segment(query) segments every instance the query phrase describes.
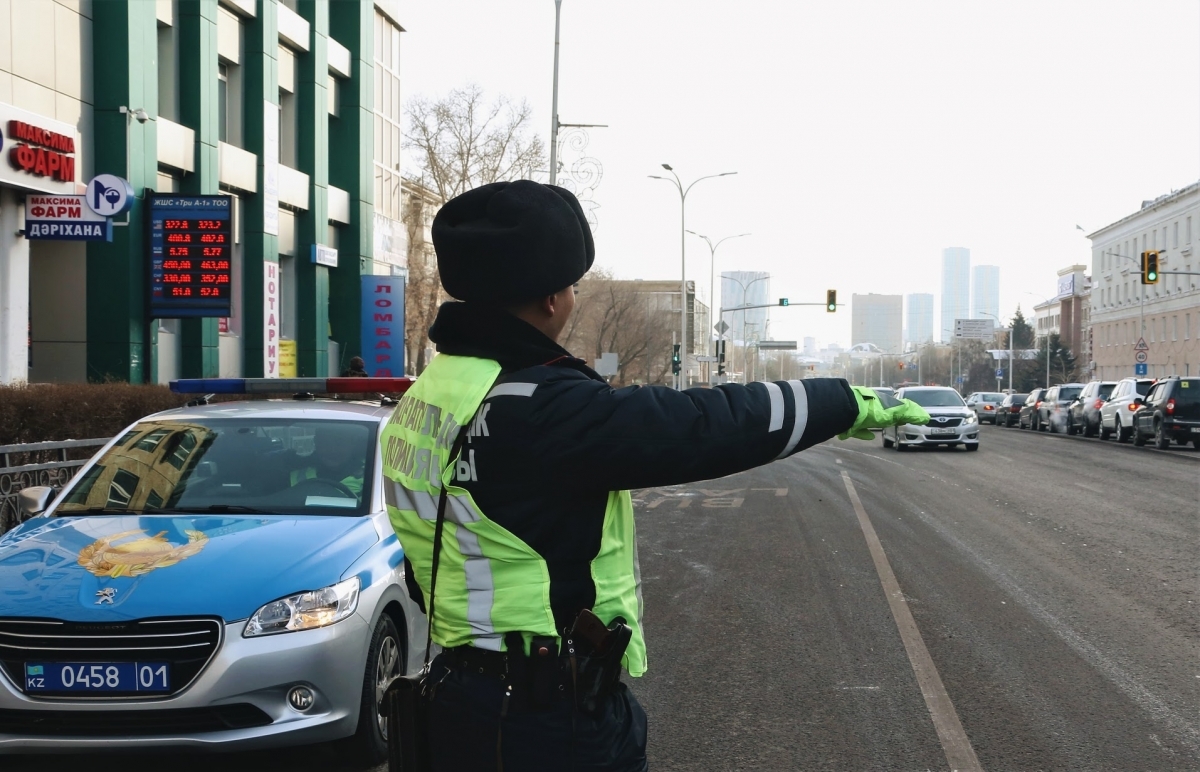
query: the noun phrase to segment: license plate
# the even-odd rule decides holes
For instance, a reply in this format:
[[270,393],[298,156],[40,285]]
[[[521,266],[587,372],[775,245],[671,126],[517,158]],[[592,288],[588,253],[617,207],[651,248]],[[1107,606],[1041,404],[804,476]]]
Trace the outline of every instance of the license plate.
[[169,664],[160,662],[121,662],[117,663],[25,663],[25,693],[71,692],[76,693],[162,693],[170,691]]
[[1200,427],[1192,427],[1189,432],[1196,434],[1200,434]]
[[950,435],[957,434],[958,430],[955,428],[931,428],[931,434],[936,435]]

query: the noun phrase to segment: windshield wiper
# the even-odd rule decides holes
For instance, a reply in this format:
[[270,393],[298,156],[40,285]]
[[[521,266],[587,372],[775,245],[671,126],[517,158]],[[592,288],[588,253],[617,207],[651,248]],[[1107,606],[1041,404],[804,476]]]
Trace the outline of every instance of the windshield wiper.
[[187,507],[170,509],[160,511],[166,513],[246,513],[263,514],[273,514],[272,512],[253,507],[233,504],[214,504],[204,507]]

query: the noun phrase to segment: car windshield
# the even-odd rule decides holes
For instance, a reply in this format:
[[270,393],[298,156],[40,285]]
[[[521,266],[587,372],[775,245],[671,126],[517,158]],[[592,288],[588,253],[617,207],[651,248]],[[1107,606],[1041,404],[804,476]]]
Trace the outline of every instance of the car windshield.
[[1108,399],[1115,387],[1115,384],[1100,384],[1097,396],[1102,399]]
[[1083,386],[1074,386],[1070,387],[1064,386],[1059,389],[1057,397],[1058,401],[1073,401],[1078,397],[1082,390]]
[[917,390],[904,392],[903,396],[908,399],[923,407],[956,407],[965,405],[962,397],[956,392],[950,389],[937,389],[935,390]]
[[265,418],[208,418],[183,421],[155,420],[141,422],[104,453],[63,500],[56,512],[61,515],[122,512],[145,514],[185,512],[260,512],[278,514],[364,514],[370,501],[367,470],[373,470],[377,423],[368,421],[284,420]]

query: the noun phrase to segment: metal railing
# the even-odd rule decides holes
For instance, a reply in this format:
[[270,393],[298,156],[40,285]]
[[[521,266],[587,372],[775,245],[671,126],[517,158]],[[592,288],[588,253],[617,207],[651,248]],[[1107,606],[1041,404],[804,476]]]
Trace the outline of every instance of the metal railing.
[[108,443],[107,439],[72,440],[0,446],[0,535],[20,524],[23,518],[18,501],[18,493],[25,488],[47,486],[59,491],[72,479],[77,470],[87,462],[91,452],[81,459],[69,459],[72,450],[96,448]]

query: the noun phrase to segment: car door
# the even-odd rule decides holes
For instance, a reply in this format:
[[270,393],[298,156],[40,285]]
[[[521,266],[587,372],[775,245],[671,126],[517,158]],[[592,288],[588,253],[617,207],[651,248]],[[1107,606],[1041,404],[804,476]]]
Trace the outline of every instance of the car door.
[[1113,415],[1123,401],[1123,397],[1127,391],[1129,384],[1127,381],[1121,381],[1114,389],[1108,401],[1103,404],[1101,408],[1101,422],[1102,426],[1110,426],[1113,422]]
[[1142,406],[1134,415],[1135,426],[1140,433],[1147,434],[1152,434],[1154,430],[1154,415],[1162,400],[1162,395],[1168,389],[1169,383],[1160,383],[1153,387],[1145,398]]

